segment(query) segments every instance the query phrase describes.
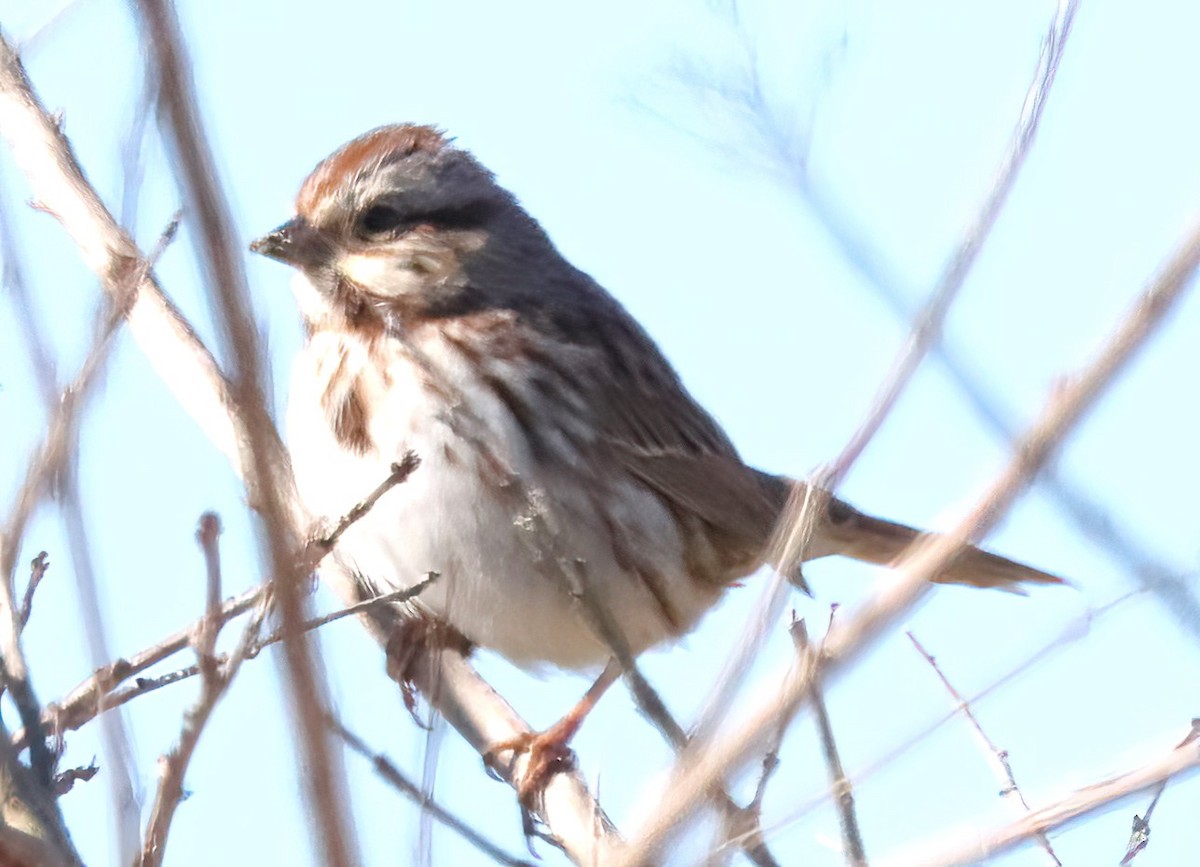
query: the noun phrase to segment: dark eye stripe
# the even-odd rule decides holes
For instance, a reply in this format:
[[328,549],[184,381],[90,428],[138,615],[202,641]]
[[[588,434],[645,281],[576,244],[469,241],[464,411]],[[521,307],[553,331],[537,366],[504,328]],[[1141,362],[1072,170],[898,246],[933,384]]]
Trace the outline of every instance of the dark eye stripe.
[[376,203],[365,210],[357,221],[357,228],[365,237],[387,235],[394,237],[418,225],[430,225],[439,229],[467,229],[482,226],[491,216],[496,208],[493,202],[476,201],[452,208],[435,209],[423,212],[405,213],[390,204]]
[[400,227],[405,221],[404,215],[394,207],[384,204],[375,204],[367,209],[360,217],[358,221],[359,228],[368,234],[374,235],[392,231]]

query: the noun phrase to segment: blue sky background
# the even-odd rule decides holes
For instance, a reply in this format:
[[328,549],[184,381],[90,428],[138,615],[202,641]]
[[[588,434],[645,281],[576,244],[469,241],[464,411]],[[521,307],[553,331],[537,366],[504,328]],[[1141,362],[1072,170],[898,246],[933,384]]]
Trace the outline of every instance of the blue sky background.
[[[799,476],[835,455],[862,417],[908,330],[831,239],[737,103],[704,96],[698,80],[738,82],[750,45],[781,130],[807,145],[811,178],[870,242],[912,306],[930,289],[991,183],[1031,77],[1053,3],[821,2],[746,4],[740,36],[724,13],[697,1],[565,3],[230,2],[180,3],[205,118],[240,235],[246,242],[288,218],[299,181],[328,150],[371,126],[402,120],[436,123],[460,138],[541,221],[566,255],[613,292],[657,339],[694,394],[721,420],[750,463]],[[1014,194],[952,313],[946,338],[1017,426],[1031,420],[1058,378],[1082,365],[1196,216],[1200,195],[1200,113],[1194,112],[1200,5],[1180,2],[1084,2],[1038,140]],[[945,588],[907,621],[965,695],[986,688],[1060,634],[1075,639],[975,707],[991,738],[1007,749],[1026,798],[1035,805],[1177,742],[1200,710],[1196,694],[1200,633],[1150,594],[1133,597],[1089,624],[1088,614],[1137,588],[1137,579],[1034,488],[989,542],[995,549],[1072,578],[1077,588],[1019,596]],[[239,484],[124,335],[82,431],[81,486],[113,654],[130,654],[198,617],[204,604],[203,566],[192,536],[201,511],[221,513],[226,592],[249,586],[260,574]],[[1071,440],[1059,464],[1122,528],[1198,593],[1200,302],[1190,296]],[[868,855],[878,860],[936,832],[1013,815],[966,725],[955,719],[877,770],[862,773],[948,711],[950,698],[899,632],[830,689],[829,708],[856,794]],[[263,658],[246,665],[201,742],[171,836],[167,864],[314,864],[276,665]],[[970,409],[943,366],[929,362],[843,487],[858,506],[915,524],[946,525],[1006,462],[1006,447]],[[122,194],[121,150],[139,101],[140,61],[132,12],[115,0],[82,0],[26,54],[27,68],[46,105],[61,109],[79,159],[114,211]],[[53,220],[21,206],[30,193],[5,151],[0,176],[60,379],[71,377],[89,346],[99,290]],[[619,688],[607,697],[576,741],[582,767],[620,827],[630,830],[648,807],[670,755]],[[357,623],[343,622],[322,631],[333,693],[348,727],[418,776],[425,743]],[[46,507],[28,531],[19,563],[45,548],[54,562],[25,637],[36,688],[44,702],[62,695],[90,672],[65,537],[55,510]],[[751,579],[679,647],[645,656],[645,669],[684,722],[694,717],[758,590]],[[10,500],[46,421],[7,294],[0,298],[0,505]],[[452,731],[443,738],[437,796],[517,856],[524,849],[514,799]],[[367,864],[409,864],[416,848],[416,810],[347,755],[362,855]],[[277,408],[300,335],[285,268],[256,256],[246,264],[275,371]],[[810,719],[802,717],[786,741],[763,821],[789,818],[827,786]],[[172,744],[194,683],[139,698],[127,712],[148,809],[156,782],[155,758]],[[535,725],[552,723],[586,686],[578,675],[533,677],[481,652],[481,671]],[[1144,865],[1189,863],[1200,849],[1200,791],[1193,780],[1171,786],[1157,809]],[[1051,837],[1065,864],[1115,863],[1142,798]],[[827,803],[785,823],[769,841],[782,863],[839,864],[837,818]],[[207,339],[214,334],[186,223],[156,269],[162,284]],[[62,802],[78,846],[90,864],[113,858],[106,788],[99,777]],[[817,598],[794,603],[816,628],[833,602],[852,605],[881,573],[859,564],[820,562],[807,571]],[[153,128],[134,232],[148,250],[180,202]],[[19,42],[51,16],[50,3],[0,0],[0,27]],[[766,690],[792,652],[781,626],[748,687]],[[436,832],[433,863],[477,863],[480,858],[450,833]],[[100,751],[95,725],[69,737],[66,764],[84,764]],[[1029,847],[997,863],[1043,864],[1045,855]],[[693,864],[705,836],[697,830],[675,861]]]

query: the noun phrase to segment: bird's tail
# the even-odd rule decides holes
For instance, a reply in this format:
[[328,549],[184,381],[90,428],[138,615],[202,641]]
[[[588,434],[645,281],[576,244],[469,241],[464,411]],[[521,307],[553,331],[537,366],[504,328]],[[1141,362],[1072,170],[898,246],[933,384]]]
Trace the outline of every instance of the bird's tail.
[[[836,499],[830,502],[827,516],[820,531],[837,554],[880,565],[891,565],[919,538],[933,539],[937,537],[905,525],[867,515]],[[962,551],[943,570],[932,577],[935,582],[962,584],[985,588],[1018,589],[1022,583],[1063,584],[1062,578],[970,545]]]
[[[839,499],[831,498],[805,555],[808,560],[831,555],[840,555],[875,564],[887,566],[896,564],[904,552],[920,539],[935,539],[936,535],[902,524],[867,515]],[[1022,583],[1063,584],[1064,580],[1057,576],[991,553],[970,545],[962,551],[942,570],[932,577],[934,582],[963,584],[984,588],[998,588],[1020,592]],[[787,478],[760,473],[760,477],[779,506],[779,515],[788,515],[787,501],[804,495],[803,484]]]

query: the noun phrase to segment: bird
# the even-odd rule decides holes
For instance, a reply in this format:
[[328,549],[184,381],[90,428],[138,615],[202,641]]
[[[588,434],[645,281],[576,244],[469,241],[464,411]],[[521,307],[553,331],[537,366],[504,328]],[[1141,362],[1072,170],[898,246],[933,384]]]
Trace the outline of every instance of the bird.
[[[346,530],[333,554],[370,593],[391,593],[432,572],[440,577],[406,606],[407,621],[441,625],[467,645],[490,648],[522,668],[605,669],[586,697],[559,724],[517,746],[532,754],[522,787],[523,803],[570,757],[566,745],[602,691],[621,672],[613,657],[627,659],[689,633],[730,587],[771,562],[774,533],[805,483],[747,466],[715,418],[697,403],[654,341],[613,296],[561,254],[541,226],[475,157],[438,128],[413,123],[378,127],[346,143],[320,162],[299,188],[294,216],[250,245],[252,250],[295,268],[294,289],[307,339],[292,368],[286,435],[300,497],[313,515],[344,515],[409,452],[420,458],[417,469]],[[806,559],[837,555],[888,566],[923,534],[917,528],[871,516],[829,495],[804,553]],[[1062,583],[1058,577],[971,546],[932,580],[988,587]]]

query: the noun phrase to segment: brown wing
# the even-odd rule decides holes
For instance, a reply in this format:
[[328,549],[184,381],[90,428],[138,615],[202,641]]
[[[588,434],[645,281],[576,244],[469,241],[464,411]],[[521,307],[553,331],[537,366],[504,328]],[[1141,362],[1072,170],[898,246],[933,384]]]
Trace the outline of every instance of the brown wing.
[[592,400],[607,452],[622,469],[661,498],[683,527],[689,552],[689,566],[695,577],[724,583],[747,573],[758,565],[787,495],[784,488],[782,498],[774,479],[745,465],[720,426],[688,393],[671,367],[645,333],[625,314],[610,322],[618,337],[600,344],[605,362],[594,371]]
[[[745,465],[716,421],[689,395],[670,366],[638,326],[626,317],[624,339],[604,347],[611,363],[597,387],[604,410],[598,419],[611,454],[625,471],[661,497],[683,526],[693,576],[725,583],[760,566],[775,525],[784,511],[794,480],[763,473]],[[811,556],[834,553],[888,566],[924,534],[917,529],[864,514],[835,497],[819,529],[820,541]],[[933,580],[940,582],[1015,589],[1022,583],[1061,583],[1061,578],[970,546]]]

